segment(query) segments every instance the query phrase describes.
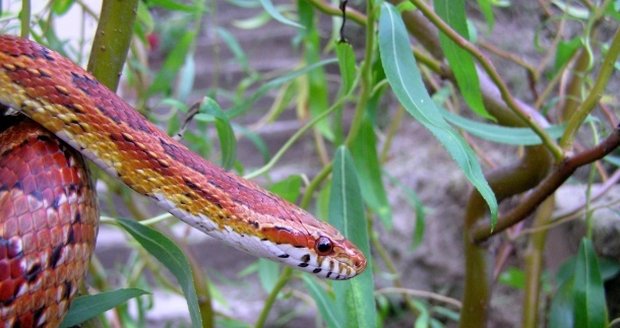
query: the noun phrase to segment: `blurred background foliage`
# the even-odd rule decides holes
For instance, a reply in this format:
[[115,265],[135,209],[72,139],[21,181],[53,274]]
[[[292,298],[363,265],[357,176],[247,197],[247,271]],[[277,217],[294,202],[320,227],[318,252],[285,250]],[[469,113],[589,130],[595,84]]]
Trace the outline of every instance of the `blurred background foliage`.
[[[0,1],[2,33],[25,35],[88,67],[104,84],[116,88],[119,68],[124,67],[117,93],[171,135],[178,135],[195,152],[227,169],[260,182],[274,192],[336,225],[369,256],[369,270],[348,282],[327,282],[267,261],[248,258],[228,248],[219,248],[109,177],[95,170],[103,213],[99,244],[82,296],[75,301],[65,324],[104,327],[171,327],[322,326],[337,327],[446,326],[601,327],[614,325],[620,315],[619,264],[618,168],[620,157],[613,151],[618,145],[617,57],[620,51],[619,0],[541,1],[524,3],[498,0],[368,1],[174,0],[90,1],[84,0]],[[168,303],[170,297],[182,300],[182,304]],[[123,252],[109,245],[123,244]]]

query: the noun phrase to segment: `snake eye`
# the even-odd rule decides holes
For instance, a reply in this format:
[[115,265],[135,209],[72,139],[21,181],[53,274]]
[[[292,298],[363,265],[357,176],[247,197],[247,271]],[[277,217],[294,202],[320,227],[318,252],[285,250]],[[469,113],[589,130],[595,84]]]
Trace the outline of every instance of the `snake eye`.
[[331,240],[328,237],[322,236],[317,239],[315,244],[315,248],[319,256],[320,255],[327,255],[331,253],[333,249],[333,245]]

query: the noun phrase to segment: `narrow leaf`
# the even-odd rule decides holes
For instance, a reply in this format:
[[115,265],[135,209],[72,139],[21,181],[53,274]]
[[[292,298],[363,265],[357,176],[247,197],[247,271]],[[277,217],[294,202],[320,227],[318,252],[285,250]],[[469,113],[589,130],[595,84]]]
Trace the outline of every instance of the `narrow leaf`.
[[[527,128],[507,127],[494,124],[484,123],[465,118],[441,108],[440,109],[441,113],[447,121],[475,136],[488,141],[512,145],[538,145],[542,144],[540,137],[534,133],[531,129]],[[555,125],[544,129],[553,138],[557,139],[561,137],[565,129],[564,125]]]
[[464,139],[446,122],[427,93],[420,74],[410,50],[409,39],[404,24],[392,5],[385,2],[382,6],[379,27],[379,46],[382,63],[389,83],[400,102],[410,114],[430,131],[444,147],[463,171],[468,180],[475,186],[488,205],[491,213],[491,223],[495,223],[497,219],[497,201],[493,192],[484,177],[482,170],[474,152]]
[[267,92],[280,86],[287,82],[304,75],[311,71],[336,62],[335,58],[320,61],[297,70],[294,70],[284,75],[262,84],[253,94],[248,97],[246,101],[233,107],[230,111],[227,111],[229,118],[234,118],[244,113],[252,107],[256,101],[263,97]]
[[216,31],[220,39],[225,43],[228,48],[232,53],[234,57],[234,62],[239,65],[240,65],[244,72],[248,72],[250,70],[248,61],[247,56],[243,50],[241,46],[237,40],[234,35],[227,30],[222,27],[217,27]]
[[342,146],[337,149],[334,159],[333,183],[330,194],[329,211],[329,221],[356,245],[357,245],[366,256],[368,261],[368,268],[361,274],[353,279],[341,282],[334,282],[334,289],[336,297],[336,305],[343,317],[343,321],[347,327],[376,327],[377,319],[374,297],[374,284],[372,274],[372,265],[367,227],[363,205],[361,201],[361,192],[354,163],[346,147]]
[[425,231],[426,208],[413,189],[410,188],[394,177],[386,173],[391,183],[400,189],[399,195],[405,199],[411,208],[415,209],[415,226],[411,244],[413,249],[420,245],[423,239]]
[[590,240],[584,237],[581,242],[575,267],[574,296],[575,300],[574,303],[575,327],[591,328],[606,327],[607,321],[607,310],[606,305],[605,292],[601,276],[597,257]]
[[227,115],[222,110],[216,101],[209,97],[204,97],[200,107],[199,112],[211,115],[215,118],[215,126],[221,146],[221,166],[226,169],[230,169],[236,159],[236,149],[237,143],[235,135]]
[[151,7],[155,7],[156,6],[165,9],[173,11],[196,12],[199,8],[198,6],[194,6],[183,4],[173,0],[152,0],[148,1],[148,3]]
[[111,309],[128,301],[128,300],[149,293],[143,290],[135,288],[127,288],[91,295],[79,296],[72,301],[70,308],[61,325],[62,328],[66,328],[78,325],[85,321],[93,318]]
[[351,152],[354,159],[357,172],[359,176],[359,181],[363,198],[371,209],[377,213],[381,219],[384,226],[388,229],[392,229],[392,214],[390,205],[388,201],[382,178],[381,166],[377,152],[376,147],[375,133],[371,122],[366,117],[361,124],[359,133],[351,145]]
[[303,29],[304,27],[298,23],[287,18],[282,15],[274,5],[271,0],[260,0],[261,5],[262,5],[264,10],[274,19],[286,25],[288,25],[294,27]]
[[269,190],[274,193],[288,201],[294,204],[300,195],[303,181],[300,175],[293,175],[284,179],[269,186]]
[[325,320],[329,327],[333,327],[338,328],[342,327],[342,320],[339,320],[338,314],[336,311],[335,302],[333,298],[322,288],[317,284],[314,278],[309,275],[302,275],[302,279],[306,288],[316,303],[319,311],[321,315],[321,318]]
[[336,46],[336,51],[340,72],[341,79],[340,94],[343,95],[348,94],[352,87],[353,87],[356,74],[356,70],[355,53],[351,44],[344,42],[339,42]]
[[280,274],[280,266],[275,262],[261,258],[258,261],[258,272],[259,280],[264,291],[268,293],[271,292],[276,284]]
[[493,0],[478,0],[478,4],[482,13],[485,18],[487,25],[489,31],[492,31],[494,27],[495,21],[492,3],[493,5]]
[[153,82],[149,88],[148,93],[151,95],[160,92],[169,91],[171,87],[171,81],[173,81],[176,74],[183,65],[187,55],[194,40],[196,33],[192,31],[189,31],[184,33],[178,41],[175,47],[167,57],[160,71],[155,77]]
[[[460,90],[465,100],[475,113],[486,118],[492,119],[492,117],[486,110],[483,103],[477,72],[473,58],[470,53],[459,46],[443,33],[440,33],[440,44],[453,72]],[[457,32],[466,39],[469,39],[469,34],[466,16],[464,0],[436,0],[434,3],[436,13]]]
[[165,266],[175,276],[183,291],[187,302],[193,327],[197,328],[202,327],[202,322],[198,300],[191,269],[191,265],[182,250],[162,233],[149,227],[134,221],[121,219],[117,219],[118,224],[122,227],[130,234],[152,255]]

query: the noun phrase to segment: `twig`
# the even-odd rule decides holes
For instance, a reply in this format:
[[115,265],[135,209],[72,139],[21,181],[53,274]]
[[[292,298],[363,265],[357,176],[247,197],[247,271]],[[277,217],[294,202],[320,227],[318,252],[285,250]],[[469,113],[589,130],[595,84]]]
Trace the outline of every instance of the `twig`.
[[593,162],[602,158],[608,154],[620,145],[620,127],[617,127],[612,134],[596,146],[573,156],[567,158],[556,166],[555,170],[551,173],[533,190],[525,197],[518,206],[505,215],[499,218],[494,228],[492,230],[490,223],[485,223],[472,229],[471,237],[474,243],[479,243],[485,241],[492,236],[497,234],[503,231],[509,227],[524,219],[535,210],[538,206],[573,174],[577,168]]
[[382,288],[375,291],[375,294],[403,294],[410,295],[416,297],[429,299],[452,305],[459,309],[462,307],[461,302],[455,299],[448,297],[435,293],[427,291],[403,288],[389,287],[385,287],[387,288]]

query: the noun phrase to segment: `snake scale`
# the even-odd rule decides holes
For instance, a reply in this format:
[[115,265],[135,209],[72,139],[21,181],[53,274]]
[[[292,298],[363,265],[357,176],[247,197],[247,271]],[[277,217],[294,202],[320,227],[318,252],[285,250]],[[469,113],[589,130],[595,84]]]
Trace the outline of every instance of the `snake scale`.
[[98,213],[94,192],[81,156],[85,156],[109,174],[118,178],[135,191],[153,199],[162,207],[186,223],[242,251],[286,264],[328,279],[350,279],[366,268],[366,259],[360,250],[331,226],[253,183],[224,170],[198,156],[151,124],[133,108],[100,83],[90,74],[63,56],[36,43],[22,38],[5,35],[0,37],[0,112],[18,111],[20,117],[0,116],[0,323],[5,327],[56,326],[62,319],[85,271],[94,246],[97,231]]

